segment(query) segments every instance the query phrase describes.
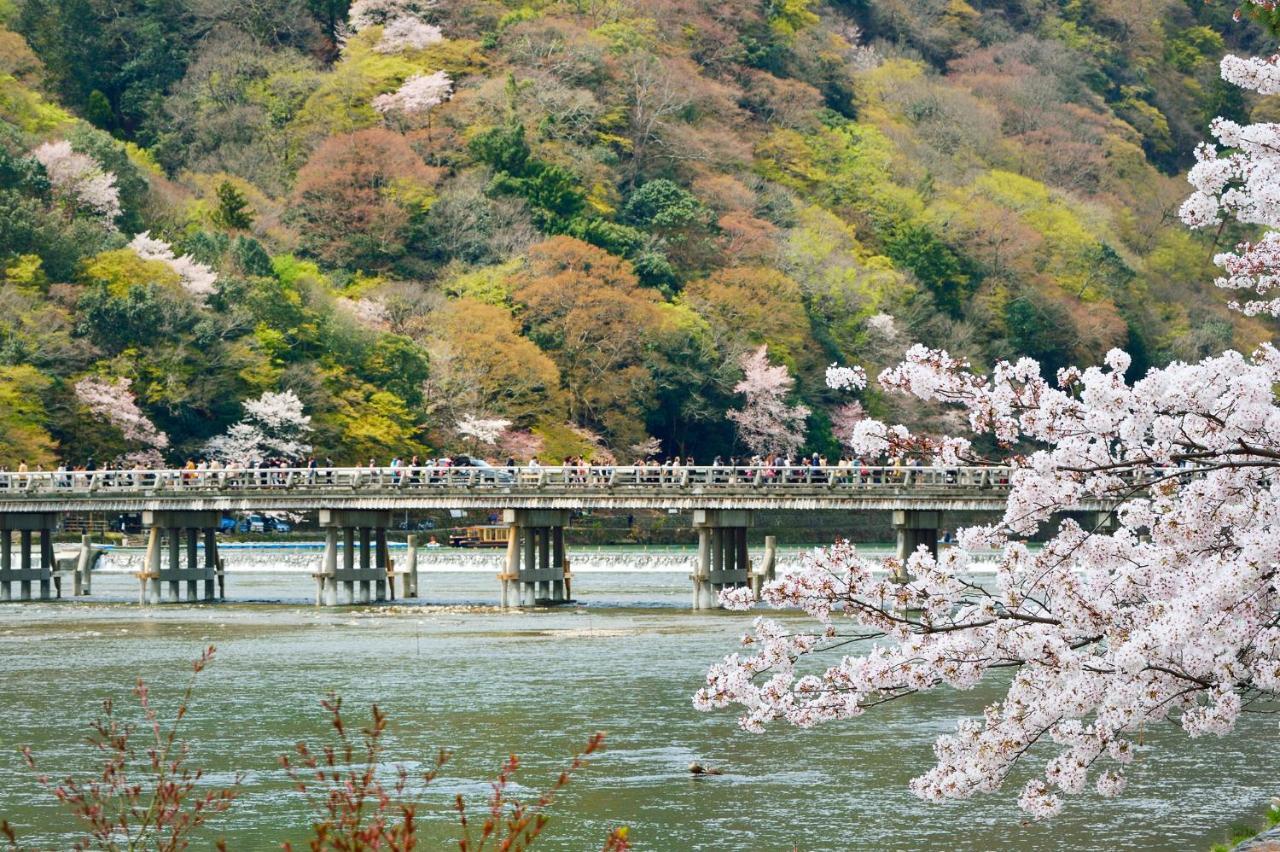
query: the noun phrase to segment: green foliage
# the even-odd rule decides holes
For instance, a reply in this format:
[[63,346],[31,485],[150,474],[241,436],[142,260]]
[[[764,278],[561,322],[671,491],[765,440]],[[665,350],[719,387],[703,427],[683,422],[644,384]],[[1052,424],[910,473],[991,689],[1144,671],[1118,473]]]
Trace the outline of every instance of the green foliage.
[[1010,301],[1006,307],[1004,319],[1013,349],[1040,361],[1042,372],[1046,379],[1054,380],[1058,370],[1069,365],[1072,341],[1071,336],[1072,323],[1061,307],[1028,293]]
[[108,131],[112,130],[116,124],[116,118],[110,102],[106,95],[98,89],[94,89],[89,95],[85,108],[85,117],[91,124]]
[[170,337],[189,332],[194,324],[194,317],[188,307],[164,288],[155,284],[130,283],[123,285],[122,292],[113,292],[110,284],[102,282],[86,290],[77,304],[77,331],[109,353],[116,354],[133,347],[148,347],[159,337]]
[[261,244],[253,238],[238,235],[231,249],[232,257],[236,265],[245,275],[258,276],[270,276],[274,274],[271,258]]
[[898,265],[911,271],[932,294],[938,307],[952,316],[959,316],[978,283],[978,272],[968,260],[945,244],[928,228],[919,224],[907,222],[893,229],[885,239],[885,253]]
[[490,167],[495,172],[489,188],[491,193],[515,195],[525,199],[532,207],[539,225],[549,232],[566,232],[570,223],[585,207],[586,196],[575,176],[565,168],[533,157],[522,124],[510,123],[504,126],[492,128],[475,136],[468,146],[473,156]]
[[254,215],[244,194],[229,181],[224,181],[217,186],[218,205],[212,216],[214,224],[230,230],[246,230],[251,227],[254,220]]
[[644,184],[628,197],[623,213],[623,219],[639,227],[665,231],[675,231],[689,227],[705,224],[710,212],[694,195],[668,179],[657,179]]
[[51,386],[51,380],[31,366],[0,366],[0,465],[12,470],[23,462],[34,470],[37,466],[49,468],[55,463],[56,446],[47,429],[48,417],[41,397]]

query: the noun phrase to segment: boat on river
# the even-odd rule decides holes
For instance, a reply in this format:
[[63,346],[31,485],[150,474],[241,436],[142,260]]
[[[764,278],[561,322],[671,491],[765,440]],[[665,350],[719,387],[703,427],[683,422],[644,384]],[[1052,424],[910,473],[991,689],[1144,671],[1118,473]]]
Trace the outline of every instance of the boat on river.
[[479,525],[462,528],[450,534],[449,543],[451,547],[470,548],[502,548],[507,547],[510,527],[506,525]]

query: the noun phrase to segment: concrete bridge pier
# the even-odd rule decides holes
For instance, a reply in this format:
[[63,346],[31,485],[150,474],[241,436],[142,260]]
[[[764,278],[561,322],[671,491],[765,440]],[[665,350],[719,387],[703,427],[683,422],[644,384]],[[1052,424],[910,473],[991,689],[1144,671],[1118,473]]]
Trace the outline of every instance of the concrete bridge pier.
[[698,533],[698,558],[693,576],[693,597],[692,604],[694,609],[713,609],[719,606],[717,596],[722,589],[749,585],[751,581],[747,541],[747,530],[752,524],[751,510],[694,510],[693,525]]
[[317,605],[327,606],[361,604],[386,601],[388,594],[390,564],[385,530],[391,525],[391,512],[376,510],[332,510],[322,509],[319,514],[320,526],[325,530],[326,542],[321,571],[315,575],[317,583]]
[[519,510],[505,510],[504,519],[509,527],[507,558],[504,572],[500,575],[502,607],[565,603],[571,599],[571,576],[568,571],[563,531],[569,520],[569,511],[556,509]]
[[908,578],[905,566],[907,559],[922,545],[926,546],[934,558],[938,557],[939,532],[941,525],[941,511],[905,510],[894,510],[892,520],[896,535],[897,547],[896,554],[903,566],[897,578],[905,582]]
[[[12,585],[18,584],[18,600],[33,600],[33,583],[41,600],[49,600],[55,593],[53,578],[55,566],[53,543],[53,533],[57,526],[59,517],[56,513],[0,513],[0,601],[14,600]],[[60,597],[60,587],[55,591]],[[17,543],[17,554],[13,552]]]
[[[201,601],[208,602],[220,599],[219,564],[216,534],[219,526],[221,513],[217,511],[166,510],[143,512],[143,526],[149,529],[144,571],[139,576],[142,586],[142,601],[147,604]],[[204,546],[201,554],[201,538]]]

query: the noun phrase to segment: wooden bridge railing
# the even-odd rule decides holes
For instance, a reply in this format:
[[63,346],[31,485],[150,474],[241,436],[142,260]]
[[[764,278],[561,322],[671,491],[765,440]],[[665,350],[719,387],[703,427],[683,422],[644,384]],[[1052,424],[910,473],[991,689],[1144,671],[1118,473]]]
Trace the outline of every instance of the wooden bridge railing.
[[226,468],[218,470],[125,470],[0,472],[0,499],[165,494],[240,494],[294,492],[329,494],[471,491],[560,493],[625,491],[669,494],[767,490],[784,494],[825,490],[846,492],[911,491],[958,493],[1008,490],[1010,469],[989,467],[871,467],[856,465],[848,467],[791,466],[787,467],[729,466],[668,467],[642,466],[478,467],[256,468]]

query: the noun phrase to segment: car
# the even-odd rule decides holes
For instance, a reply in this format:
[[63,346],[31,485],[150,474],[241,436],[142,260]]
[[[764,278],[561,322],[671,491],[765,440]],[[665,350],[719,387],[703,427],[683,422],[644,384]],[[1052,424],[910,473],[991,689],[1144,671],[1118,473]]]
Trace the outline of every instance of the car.
[[258,514],[251,514],[240,520],[239,531],[253,533],[264,533],[268,532],[283,533],[292,532],[293,526],[290,521],[268,515]]
[[514,472],[504,468],[496,467],[481,459],[465,455],[458,455],[451,460],[451,467],[457,468],[464,467],[475,468],[481,470],[480,481],[484,482],[510,484],[515,480]]

